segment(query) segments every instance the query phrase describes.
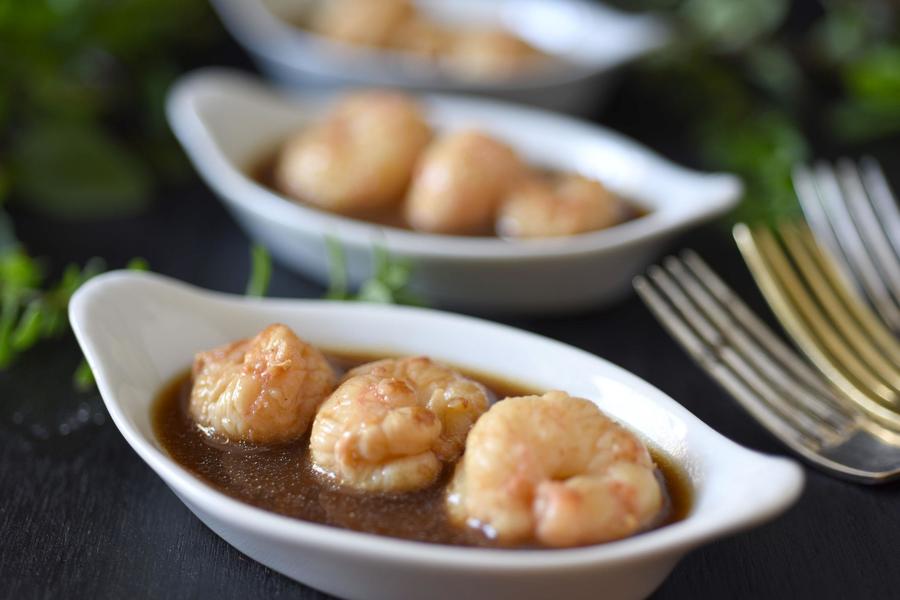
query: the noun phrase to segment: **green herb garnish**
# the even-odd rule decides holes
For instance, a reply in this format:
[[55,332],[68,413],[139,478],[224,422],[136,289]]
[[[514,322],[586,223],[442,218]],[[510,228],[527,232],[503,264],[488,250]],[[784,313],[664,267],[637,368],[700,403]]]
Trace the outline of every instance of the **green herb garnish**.
[[259,244],[255,244],[250,248],[251,262],[251,270],[245,292],[247,296],[257,297],[261,297],[265,296],[268,290],[271,278],[272,270],[271,258],[265,247]]
[[900,4],[886,0],[824,0],[809,24],[799,27],[786,24],[792,10],[790,0],[611,0],[630,10],[657,10],[670,19],[676,30],[676,40],[656,55],[640,62],[629,78],[638,103],[644,103],[662,123],[675,123],[706,168],[728,170],[741,175],[746,184],[745,198],[733,218],[751,222],[776,221],[797,211],[797,201],[791,183],[791,169],[798,163],[811,161],[813,145],[825,153],[858,154],[858,145],[900,134]]
[[329,289],[325,295],[326,299],[420,306],[424,306],[424,301],[408,289],[414,266],[408,261],[394,258],[381,246],[373,246],[373,272],[371,277],[363,283],[355,294],[350,291],[349,286],[345,254],[339,242],[330,236],[325,238],[329,260]]

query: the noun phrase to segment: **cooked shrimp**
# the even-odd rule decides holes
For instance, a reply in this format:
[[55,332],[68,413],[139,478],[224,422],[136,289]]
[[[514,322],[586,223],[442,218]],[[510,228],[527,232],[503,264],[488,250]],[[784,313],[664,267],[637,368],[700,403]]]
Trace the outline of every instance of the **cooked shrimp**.
[[448,510],[454,521],[478,526],[504,543],[536,541],[553,547],[564,547],[619,539],[639,531],[652,523],[662,507],[662,495],[649,452],[635,436],[608,418],[591,402],[556,391],[540,396],[508,398],[494,405],[473,427],[468,437],[465,454],[459,463],[448,491]]
[[386,44],[395,31],[407,20],[415,16],[415,9],[408,0],[325,0],[320,2],[312,23],[313,29],[322,34],[343,42],[373,46],[380,46]]
[[317,407],[334,388],[336,376],[320,351],[301,340],[286,326],[273,323],[252,339],[242,340],[195,355],[193,367],[193,384],[189,404],[189,411],[197,425],[210,434],[220,435],[230,440],[260,443],[278,443],[296,439],[305,433]]
[[467,435],[473,424],[488,408],[490,402],[487,390],[479,383],[463,375],[456,370],[434,361],[427,357],[420,356],[397,359],[385,359],[362,365],[349,372],[349,376],[369,374],[384,378],[396,378],[409,382],[416,392],[419,404],[437,416],[442,425],[441,435],[433,449],[440,460],[447,463],[454,461],[462,453]]
[[457,33],[446,59],[448,67],[462,77],[474,79],[493,79],[513,76],[527,69],[536,67],[545,55],[513,33],[499,29],[474,29]]
[[413,53],[425,58],[436,58],[446,51],[453,38],[452,32],[432,21],[420,18],[412,18],[407,20],[395,30],[390,39],[390,45],[400,50]]
[[532,178],[516,187],[503,202],[498,215],[497,230],[499,235],[511,237],[541,237],[564,236],[607,228],[624,220],[624,205],[618,198],[597,181],[577,175],[565,175],[552,182]]
[[467,433],[477,418],[486,410],[489,403],[486,390],[479,384],[444,366],[423,357],[398,359],[388,359],[362,366],[348,373],[345,380],[321,407],[313,424],[310,445],[313,462],[320,471],[334,478],[339,484],[366,491],[401,492],[423,488],[434,482],[445,463],[450,463],[461,454]]
[[464,130],[442,136],[430,145],[418,163],[406,206],[407,219],[413,228],[429,232],[459,234],[486,233],[491,231],[499,203],[510,187],[524,173],[524,166],[513,149],[481,132],[473,130]]
[[341,212],[349,212],[380,208],[401,202],[408,186],[418,157],[428,143],[431,133],[419,107],[412,99],[399,94],[377,91],[352,94],[343,99],[325,120],[302,131],[286,143],[276,167],[276,183],[288,194],[326,209]]

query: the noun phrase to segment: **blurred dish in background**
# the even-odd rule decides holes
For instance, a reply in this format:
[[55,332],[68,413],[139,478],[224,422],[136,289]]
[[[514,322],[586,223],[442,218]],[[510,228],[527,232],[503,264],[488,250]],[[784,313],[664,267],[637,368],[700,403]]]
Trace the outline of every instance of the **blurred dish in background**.
[[212,2],[229,31],[247,48],[266,74],[281,85],[325,87],[368,86],[484,94],[568,112],[592,110],[609,86],[608,76],[617,67],[668,43],[669,29],[657,16],[624,14],[597,3],[573,0],[410,0],[218,0]]
[[[329,262],[325,240],[328,235],[343,247],[351,286],[357,286],[371,275],[374,246],[382,246],[397,259],[414,265],[410,288],[429,303],[461,309],[510,313],[550,313],[600,307],[629,294],[631,278],[657,256],[662,246],[676,233],[734,208],[741,190],[741,182],[731,175],[698,173],[678,167],[619,134],[575,119],[492,101],[439,95],[421,95],[422,116],[429,129],[454,132],[476,125],[485,135],[499,140],[526,164],[538,165],[555,173],[575,173],[521,192],[517,210],[510,210],[504,227],[516,227],[516,218],[567,227],[565,218],[535,217],[555,193],[579,199],[596,193],[597,181],[612,194],[631,200],[647,210],[645,215],[599,231],[538,239],[503,239],[485,236],[441,235],[366,222],[290,200],[253,179],[254,166],[292,132],[314,127],[336,104],[333,94],[308,93],[284,96],[242,74],[212,68],[184,76],[169,92],[167,111],[172,128],[202,177],[216,192],[249,235],[266,245],[277,260],[321,282],[328,282]],[[599,211],[574,221],[601,223],[608,215]],[[475,168],[465,163],[459,177],[474,176]],[[507,152],[495,147],[490,154],[509,159]],[[404,115],[400,121],[417,123],[418,116]],[[398,156],[408,151],[406,145],[397,145]],[[418,137],[409,147],[420,148]],[[363,152],[360,159],[376,160]],[[387,182],[395,186],[393,171]]]
[[339,42],[394,50],[432,61],[436,68],[445,69],[448,76],[468,79],[489,81],[523,74],[532,69],[551,67],[547,55],[513,32],[501,26],[491,25],[443,23],[423,12],[410,0],[317,0],[303,20],[296,23],[301,27]]

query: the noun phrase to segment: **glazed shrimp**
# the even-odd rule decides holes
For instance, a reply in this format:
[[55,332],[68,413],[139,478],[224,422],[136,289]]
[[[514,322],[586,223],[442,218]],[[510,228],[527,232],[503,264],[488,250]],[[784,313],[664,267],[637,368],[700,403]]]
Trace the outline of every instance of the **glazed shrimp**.
[[449,463],[457,459],[463,451],[466,437],[474,422],[487,410],[490,402],[489,394],[484,386],[453,369],[423,356],[397,359],[385,359],[362,365],[350,371],[347,376],[370,374],[384,378],[396,378],[409,382],[416,392],[419,404],[437,416],[442,425],[441,435],[433,449],[441,461]]
[[409,0],[325,0],[320,2],[313,20],[313,29],[322,34],[344,42],[372,46],[381,46],[386,44],[398,28],[415,15],[415,9]]
[[443,135],[429,146],[419,161],[406,204],[406,218],[414,229],[437,233],[460,234],[490,233],[498,206],[512,184],[516,182],[524,171],[524,166],[513,149],[481,132],[474,130],[465,130]]
[[336,376],[320,351],[301,340],[286,326],[273,323],[252,339],[242,340],[197,354],[193,366],[193,382],[188,409],[196,424],[208,434],[222,436],[229,440],[259,443],[278,443],[296,439],[306,432],[317,407],[334,388]]
[[489,403],[487,392],[481,385],[444,366],[423,357],[388,359],[362,366],[348,373],[345,380],[321,407],[313,424],[310,445],[313,462],[318,470],[335,479],[339,484],[365,491],[400,492],[423,488],[434,482],[444,464],[454,461],[462,452],[466,436],[473,423],[486,410]]
[[591,402],[556,391],[544,395],[509,398],[494,405],[473,427],[468,438],[465,455],[458,465],[448,491],[448,511],[454,521],[479,526],[486,533],[505,543],[536,541],[549,546],[564,547],[614,540],[633,534],[650,525],[661,510],[662,494],[649,453],[635,436],[608,418]]
[[275,170],[275,180],[279,188],[294,197],[332,211],[349,212],[377,209],[400,203],[411,179],[417,159],[430,140],[431,132],[418,105],[411,98],[393,93],[376,91],[352,94],[343,99],[323,121],[302,131],[284,145]]
[[449,30],[434,22],[421,18],[413,18],[406,21],[396,29],[390,40],[391,47],[418,55],[424,58],[435,59],[446,51],[453,38],[453,33]]
[[498,215],[497,230],[500,236],[525,238],[563,236],[601,229],[617,224],[624,219],[624,204],[597,181],[577,175],[565,175],[552,182],[531,179],[516,187],[502,204]]
[[483,80],[510,77],[530,68],[538,66],[545,55],[513,33],[499,29],[475,29],[460,32],[456,35],[446,59],[447,66],[460,76],[475,80]]

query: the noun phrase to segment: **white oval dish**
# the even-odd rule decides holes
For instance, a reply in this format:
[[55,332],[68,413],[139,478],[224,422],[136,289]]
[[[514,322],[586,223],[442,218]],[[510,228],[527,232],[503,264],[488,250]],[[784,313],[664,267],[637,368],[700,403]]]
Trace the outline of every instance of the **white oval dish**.
[[431,62],[401,52],[359,46],[338,42],[298,27],[292,23],[308,10],[311,0],[213,0],[213,5],[230,32],[250,53],[264,72],[283,85],[297,87],[373,86],[488,95],[563,111],[578,112],[593,107],[611,85],[610,76],[617,67],[665,45],[670,38],[669,29],[660,18],[649,15],[630,15],[596,3],[572,0],[415,0],[419,9],[439,22],[502,26],[514,32],[555,59],[557,63],[545,70],[529,72],[516,77],[487,81],[465,80],[437,68]]
[[[796,463],[746,450],[716,433],[663,393],[630,373],[584,351],[529,333],[477,319],[423,309],[379,305],[300,300],[250,299],[203,291],[155,274],[112,272],[89,281],[75,294],[70,305],[70,319],[111,417],[129,444],[205,524],[244,554],[292,578],[334,595],[365,600],[415,598],[442,600],[509,598],[596,598],[599,589],[606,600],[641,598],[657,587],[683,555],[699,545],[771,519],[791,505],[802,489],[803,473]],[[669,454],[688,474],[695,493],[691,513],[681,522],[618,542],[566,550],[500,550],[451,547],[398,540],[327,527],[277,515],[228,498],[178,465],[159,445],[151,428],[151,403],[164,384],[189,366],[195,352],[250,335],[275,321],[285,323],[310,342],[325,348],[430,355],[443,361],[509,378],[537,388],[558,388],[589,399],[654,446]]]
[[329,234],[345,248],[351,284],[360,284],[371,272],[373,244],[381,244],[397,257],[411,261],[415,267],[411,286],[431,304],[465,310],[510,313],[562,312],[602,306],[630,293],[630,279],[655,258],[666,241],[680,231],[728,211],[736,204],[742,186],[735,176],[692,172],[670,163],[621,135],[574,119],[491,101],[442,96],[421,97],[431,123],[437,128],[456,129],[474,124],[512,144],[530,162],[547,167],[574,171],[599,179],[616,193],[634,200],[650,211],[645,216],[605,230],[563,238],[539,240],[511,240],[435,235],[375,225],[293,202],[253,180],[247,171],[288,135],[320,116],[333,100],[333,95],[304,94],[285,98],[256,82],[253,78],[228,70],[210,69],[185,76],[170,90],[166,110],[172,128],[198,171],[252,238],[264,243],[281,262],[323,283],[328,280],[328,261],[324,237]]

